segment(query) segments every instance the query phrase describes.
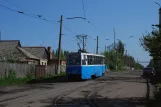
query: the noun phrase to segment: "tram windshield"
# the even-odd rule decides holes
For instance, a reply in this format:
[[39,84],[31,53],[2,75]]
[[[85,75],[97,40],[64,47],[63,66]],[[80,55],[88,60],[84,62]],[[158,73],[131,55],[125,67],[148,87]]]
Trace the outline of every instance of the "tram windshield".
[[68,61],[68,65],[81,65],[81,55],[80,54],[72,53],[74,54],[69,54]]

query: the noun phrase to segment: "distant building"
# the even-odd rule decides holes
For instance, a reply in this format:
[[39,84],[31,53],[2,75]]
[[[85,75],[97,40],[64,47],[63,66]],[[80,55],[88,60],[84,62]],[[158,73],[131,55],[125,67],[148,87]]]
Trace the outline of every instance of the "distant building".
[[18,40],[0,40],[0,55],[1,61],[5,61],[9,59],[10,60],[16,59],[18,62],[23,63],[33,64],[42,65],[47,65],[48,63],[52,58],[52,54],[51,47],[46,48],[46,47],[29,46],[21,46],[20,41]]
[[[50,60],[50,64],[53,65],[59,64],[58,63],[58,59],[59,58],[55,57],[54,58]],[[64,59],[60,59],[60,64],[62,65],[66,65],[66,60]]]

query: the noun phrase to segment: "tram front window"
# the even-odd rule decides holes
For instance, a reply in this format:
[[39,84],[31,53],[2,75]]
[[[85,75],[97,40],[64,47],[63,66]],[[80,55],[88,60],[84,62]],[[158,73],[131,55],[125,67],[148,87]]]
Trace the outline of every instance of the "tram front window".
[[69,55],[68,64],[69,65],[81,65],[81,59],[80,55],[71,55],[70,57]]

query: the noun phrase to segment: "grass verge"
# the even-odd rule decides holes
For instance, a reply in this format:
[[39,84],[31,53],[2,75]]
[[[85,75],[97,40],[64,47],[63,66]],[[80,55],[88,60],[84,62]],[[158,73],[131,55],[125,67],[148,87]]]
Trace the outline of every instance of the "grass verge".
[[22,78],[14,78],[16,79],[3,78],[0,79],[0,86],[7,86],[12,85],[23,84],[29,81],[30,81],[30,79],[26,77]]
[[[9,78],[0,78],[0,86],[5,86],[16,85],[25,84],[33,81],[37,81],[37,79],[30,78],[26,77],[22,78],[11,78],[13,79]],[[50,79],[54,80],[60,77],[62,77],[66,75],[65,72],[62,72],[58,75],[49,75],[41,79],[40,82],[42,80],[46,80]]]

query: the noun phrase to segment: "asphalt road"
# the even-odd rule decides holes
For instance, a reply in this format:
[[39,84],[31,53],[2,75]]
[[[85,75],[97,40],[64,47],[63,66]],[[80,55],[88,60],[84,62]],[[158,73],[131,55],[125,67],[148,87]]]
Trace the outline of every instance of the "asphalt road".
[[152,96],[153,98],[153,92],[154,88],[153,87],[147,80],[142,78],[141,76],[142,72],[129,72],[125,71],[127,72],[116,73],[118,72],[111,72],[102,77],[91,80],[85,81],[75,81],[69,82],[64,78],[63,77],[56,80],[40,81],[42,82],[18,86],[2,87],[0,89],[0,107],[146,107],[147,102]]

